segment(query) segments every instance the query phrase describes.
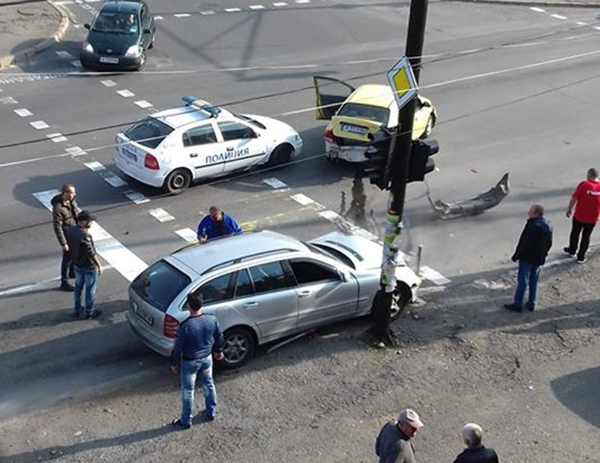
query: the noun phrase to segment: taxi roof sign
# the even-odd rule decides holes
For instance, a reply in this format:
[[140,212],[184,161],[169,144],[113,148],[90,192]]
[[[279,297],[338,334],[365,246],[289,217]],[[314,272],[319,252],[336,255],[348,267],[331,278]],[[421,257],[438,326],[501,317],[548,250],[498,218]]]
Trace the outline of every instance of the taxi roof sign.
[[404,106],[413,98],[417,95],[418,86],[409,61],[406,57],[404,57],[394,65],[386,74],[388,82],[393,91],[399,110]]

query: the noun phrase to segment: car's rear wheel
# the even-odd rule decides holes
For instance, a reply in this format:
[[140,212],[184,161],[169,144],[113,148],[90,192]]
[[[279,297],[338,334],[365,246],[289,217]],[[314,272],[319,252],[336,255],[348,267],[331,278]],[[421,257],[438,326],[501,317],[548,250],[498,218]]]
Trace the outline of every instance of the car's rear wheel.
[[166,191],[174,195],[178,195],[184,191],[190,186],[192,178],[191,174],[188,170],[184,169],[177,169],[169,174],[165,180],[164,187]]
[[403,312],[412,299],[412,293],[409,287],[404,283],[399,283],[397,287],[393,294],[391,309],[391,320],[393,321],[400,317]]
[[290,161],[293,150],[292,146],[288,145],[289,144],[285,144],[277,147],[272,153],[269,159],[268,165],[272,167],[272,166],[276,166],[285,164]]
[[241,366],[253,355],[256,345],[256,341],[254,335],[249,329],[242,327],[235,327],[228,330],[224,334],[224,344],[223,348],[224,360],[218,362],[220,366],[226,369],[234,369]]

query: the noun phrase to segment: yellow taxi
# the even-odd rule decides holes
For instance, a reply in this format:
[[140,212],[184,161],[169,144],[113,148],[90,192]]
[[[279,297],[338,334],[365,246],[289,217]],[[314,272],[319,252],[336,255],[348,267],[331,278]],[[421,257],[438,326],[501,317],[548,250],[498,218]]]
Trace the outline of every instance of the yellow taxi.
[[[372,140],[372,134],[378,131],[382,125],[391,128],[397,127],[399,112],[392,90],[389,86],[368,84],[355,88],[342,81],[328,77],[314,76],[317,99],[316,117],[320,120],[330,120],[324,135],[327,160],[343,160],[354,163],[360,163],[366,160],[365,153],[369,147],[365,144]],[[412,136],[414,140],[430,136],[437,119],[437,113],[430,100],[419,95],[416,108]]]

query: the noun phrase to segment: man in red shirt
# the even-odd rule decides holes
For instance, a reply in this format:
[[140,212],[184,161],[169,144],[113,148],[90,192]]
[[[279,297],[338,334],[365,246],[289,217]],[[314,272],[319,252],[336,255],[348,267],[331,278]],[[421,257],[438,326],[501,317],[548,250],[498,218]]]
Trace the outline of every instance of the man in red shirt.
[[[590,168],[587,173],[587,179],[579,184],[571,197],[566,213],[566,217],[570,217],[574,206],[575,208],[575,213],[573,217],[569,246],[563,249],[568,254],[574,257],[577,253],[577,263],[585,263],[585,254],[589,246],[591,234],[600,217],[600,182],[598,178],[598,172],[595,168]],[[581,243],[578,242],[581,233]]]

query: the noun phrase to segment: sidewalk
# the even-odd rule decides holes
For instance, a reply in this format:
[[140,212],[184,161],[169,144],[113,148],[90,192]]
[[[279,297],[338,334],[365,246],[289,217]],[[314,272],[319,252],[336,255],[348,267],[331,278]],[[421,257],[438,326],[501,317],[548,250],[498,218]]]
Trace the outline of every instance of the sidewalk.
[[70,25],[67,10],[44,0],[0,0],[0,70],[16,63],[25,61],[54,43],[61,40]]
[[600,0],[448,0],[450,1],[470,3],[485,4],[512,5],[519,6],[542,7],[562,7],[585,8],[600,8]]

